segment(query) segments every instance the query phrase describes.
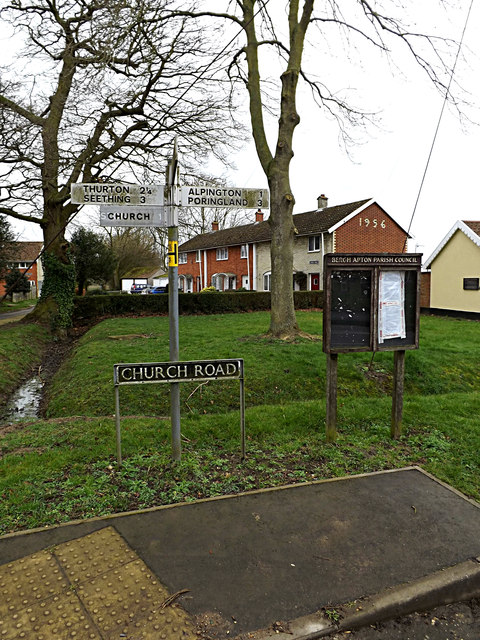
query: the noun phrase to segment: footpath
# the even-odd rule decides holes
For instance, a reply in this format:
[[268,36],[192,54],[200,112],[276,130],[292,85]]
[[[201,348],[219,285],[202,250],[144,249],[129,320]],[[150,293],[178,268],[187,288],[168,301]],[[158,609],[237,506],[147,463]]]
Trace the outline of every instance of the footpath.
[[304,484],[76,522],[54,527],[0,537],[0,637],[7,640],[62,638],[88,639],[217,638],[312,640],[328,636],[339,638],[355,637],[355,627],[372,631],[357,638],[377,637],[379,621],[446,604],[480,597],[480,506],[416,467],[342,479]]

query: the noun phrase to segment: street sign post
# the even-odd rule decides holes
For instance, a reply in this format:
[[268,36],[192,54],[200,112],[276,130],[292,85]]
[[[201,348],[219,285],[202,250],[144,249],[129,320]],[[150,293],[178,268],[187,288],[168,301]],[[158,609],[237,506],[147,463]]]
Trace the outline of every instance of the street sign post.
[[117,454],[118,464],[122,465],[119,387],[125,385],[139,385],[144,384],[167,383],[171,385],[170,389],[178,387],[180,382],[193,382],[223,380],[238,380],[240,384],[240,420],[241,442],[241,458],[245,459],[245,403],[244,380],[244,362],[242,358],[231,359],[184,361],[177,361],[141,363],[126,363],[114,365],[115,406],[116,416]]
[[[168,292],[169,304],[169,356],[171,361],[177,361],[179,357],[179,312],[178,289],[178,244],[179,234],[175,212],[177,208],[176,203],[177,187],[179,180],[179,166],[177,142],[175,138],[173,153],[167,165],[166,172],[165,200],[168,213],[168,228],[169,288]],[[172,382],[170,386],[171,412],[171,422],[172,456],[175,461],[181,461],[181,430],[180,407],[180,386],[178,382]]]
[[[170,366],[174,367],[175,363],[183,367],[183,363],[178,363],[179,351],[178,258],[178,206],[241,209],[256,209],[269,208],[269,190],[265,189],[227,187],[179,186],[179,165],[176,139],[173,153],[167,164],[165,185],[139,185],[116,183],[77,183],[71,185],[71,203],[82,205],[100,205],[100,225],[107,227],[119,226],[134,227],[164,227],[168,228],[169,304],[169,348]],[[142,380],[158,382],[165,381],[170,382],[172,454],[174,461],[181,461],[180,388],[181,375],[178,379],[159,380]],[[119,402],[118,388],[120,384],[131,384],[136,382],[127,378],[120,382],[115,368],[115,399],[117,419],[117,435],[118,459],[121,464]],[[242,458],[245,454],[243,370],[243,359],[241,363],[241,411],[242,433]],[[204,365],[208,375],[204,379],[229,376],[216,375],[210,376],[207,370],[220,360],[206,363],[192,363],[198,371]],[[148,365],[115,365],[115,367],[127,367],[126,371],[132,371],[131,367],[144,367]],[[234,365],[226,364],[227,370]]]
[[147,205],[160,206],[164,204],[164,185],[138,185],[115,183],[77,183],[71,185],[71,202],[74,204],[107,205],[120,205],[118,206],[131,205],[139,206]]
[[167,227],[167,219],[165,207],[161,206],[127,205],[100,205],[100,225],[106,227]]
[[181,205],[187,207],[226,208],[233,208],[244,209],[251,208],[255,209],[262,208],[269,208],[269,189],[225,187],[190,186],[181,186]]

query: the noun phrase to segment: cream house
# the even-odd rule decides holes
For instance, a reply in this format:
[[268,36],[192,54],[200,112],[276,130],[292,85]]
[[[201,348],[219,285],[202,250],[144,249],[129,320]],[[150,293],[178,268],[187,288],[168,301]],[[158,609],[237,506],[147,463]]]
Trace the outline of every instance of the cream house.
[[431,308],[480,313],[480,221],[457,221],[423,266],[431,271],[430,298]]

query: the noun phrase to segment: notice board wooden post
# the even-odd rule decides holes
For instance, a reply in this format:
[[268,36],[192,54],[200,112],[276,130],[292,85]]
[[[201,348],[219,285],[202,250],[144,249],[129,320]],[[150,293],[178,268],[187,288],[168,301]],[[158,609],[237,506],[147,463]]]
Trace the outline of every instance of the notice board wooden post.
[[337,418],[337,381],[338,359],[338,354],[331,354],[327,354],[327,377],[326,400],[326,438],[327,442],[335,442],[337,435],[337,430],[336,426]]
[[325,254],[323,267],[324,287],[323,331],[323,350],[327,356],[326,423],[326,442],[333,442],[337,435],[337,358],[339,353],[394,351],[394,367],[391,424],[391,438],[400,438],[402,429],[405,358],[405,351],[418,348],[419,342],[421,254],[342,254]]
[[403,406],[404,386],[405,356],[405,350],[399,350],[394,352],[393,390],[392,397],[391,433],[392,438],[397,439],[400,437],[402,430]]

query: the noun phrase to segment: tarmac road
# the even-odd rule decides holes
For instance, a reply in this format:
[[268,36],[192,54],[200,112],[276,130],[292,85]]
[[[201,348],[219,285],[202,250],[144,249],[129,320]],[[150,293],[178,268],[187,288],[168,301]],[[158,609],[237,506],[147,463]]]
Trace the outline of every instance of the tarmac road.
[[480,640],[480,599],[475,599],[470,601],[442,606],[425,613],[416,613],[355,630],[339,632],[329,637],[333,640],[345,640],[349,639],[356,640]]
[[[229,637],[287,640],[311,640],[322,637],[353,638],[357,640],[418,640],[480,640],[478,606],[445,610],[453,615],[434,612],[426,616],[407,616],[410,611],[429,610],[440,604],[480,597],[480,506],[416,467],[254,492],[75,522],[29,532],[20,532],[0,537],[0,566],[18,561],[43,549],[90,544],[96,557],[110,552],[111,543],[102,542],[105,535],[128,547],[118,558],[135,553],[171,594],[182,594],[181,605],[193,619],[206,620],[204,637],[224,640]],[[331,618],[320,615],[336,608],[344,615],[342,632],[331,625]],[[394,621],[346,632],[362,625],[373,625],[394,615]],[[271,626],[282,620],[287,632]],[[90,559],[82,564],[90,571]]]
[[10,312],[0,313],[0,325],[6,324],[12,322],[20,320],[33,310],[34,307],[34,306],[24,309]]

